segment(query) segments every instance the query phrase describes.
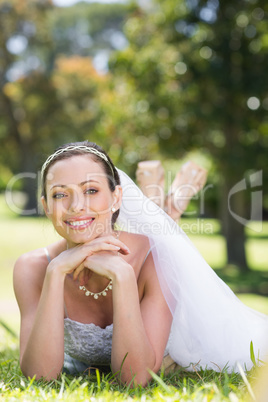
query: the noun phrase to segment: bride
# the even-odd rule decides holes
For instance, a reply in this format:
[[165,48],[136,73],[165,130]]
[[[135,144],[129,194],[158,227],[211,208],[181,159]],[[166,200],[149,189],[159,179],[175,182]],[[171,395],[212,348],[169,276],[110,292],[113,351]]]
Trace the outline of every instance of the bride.
[[237,370],[237,362],[249,369],[253,366],[250,357],[250,345],[252,341],[256,356],[266,357],[265,343],[268,326],[267,317],[243,305],[207,264],[177,224],[158,206],[147,198],[124,172],[116,169],[108,155],[97,144],[86,142],[65,144],[47,158],[42,168],[42,201],[45,212],[62,239],[58,242],[22,255],[16,262],[14,270],[14,288],[21,315],[20,346],[20,363],[23,373],[27,376],[50,379],[55,378],[63,371],[75,373],[98,367],[103,370],[111,369],[123,383],[146,385],[151,378],[150,371],[158,372],[163,362],[172,361],[188,370],[201,368]]

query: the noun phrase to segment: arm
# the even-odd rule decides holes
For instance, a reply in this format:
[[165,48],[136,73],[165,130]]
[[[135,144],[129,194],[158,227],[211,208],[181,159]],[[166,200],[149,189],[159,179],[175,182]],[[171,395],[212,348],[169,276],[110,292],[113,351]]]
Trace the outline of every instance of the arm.
[[137,286],[137,280],[132,266],[119,256],[113,253],[98,253],[88,258],[85,265],[95,272],[113,280],[113,331],[112,354],[111,359],[112,371],[117,374],[119,378],[122,382],[139,384],[146,385],[151,378],[147,368],[157,372],[161,365],[165,348],[169,335],[172,318],[170,311],[162,294],[155,270],[152,256],[150,254],[143,266],[139,278],[139,286]]
[[167,341],[169,336],[172,319],[170,311],[162,294],[154,266],[152,257],[150,254],[143,267],[139,282],[143,282],[142,287],[145,289],[140,303],[139,298],[136,279],[132,277],[133,271],[129,272],[118,279],[114,285],[113,289],[114,317],[114,327],[112,357],[112,368],[114,372],[119,372],[124,358],[125,358],[120,375],[120,379],[124,382],[130,383],[133,378],[135,384],[146,385],[151,378],[148,368],[155,372],[160,369]]
[[53,269],[53,265],[48,268],[45,274],[40,274],[39,267],[35,264],[31,255],[24,255],[16,262],[14,270],[14,288],[21,315],[20,342],[20,363],[22,371],[26,376],[46,377],[47,379],[56,378],[60,372],[63,364],[64,354],[64,345],[63,326],[64,312],[63,297],[64,275],[58,275],[57,271]]

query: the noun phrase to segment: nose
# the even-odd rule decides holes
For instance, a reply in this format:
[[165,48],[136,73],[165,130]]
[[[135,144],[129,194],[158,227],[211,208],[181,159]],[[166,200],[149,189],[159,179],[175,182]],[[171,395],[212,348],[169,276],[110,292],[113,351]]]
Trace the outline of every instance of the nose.
[[72,212],[77,212],[84,211],[85,209],[85,201],[83,192],[79,191],[73,191],[71,195],[70,210]]

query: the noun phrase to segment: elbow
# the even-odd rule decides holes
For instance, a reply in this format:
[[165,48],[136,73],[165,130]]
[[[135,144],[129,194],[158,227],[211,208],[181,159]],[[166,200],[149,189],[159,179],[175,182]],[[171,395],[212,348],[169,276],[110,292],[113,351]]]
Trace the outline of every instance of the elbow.
[[118,379],[121,384],[126,385],[131,388],[133,388],[139,386],[143,387],[143,388],[147,387],[152,379],[152,378],[151,374],[147,371],[148,372],[134,374],[130,375],[118,375]]
[[155,369],[148,368],[144,368],[139,370],[134,371],[130,369],[126,370],[123,369],[116,373],[117,378],[120,383],[129,387],[132,388],[137,387],[135,386],[147,387],[152,379],[152,375],[151,374],[152,372],[156,372]]
[[27,367],[21,362],[20,366],[23,374],[26,378],[34,378],[37,380],[43,379],[47,381],[50,381],[55,380],[58,378],[62,371],[62,369],[52,368],[48,370],[40,366],[36,368],[37,369]]
[[39,380],[43,379],[46,381],[48,381],[57,380],[59,376],[62,373],[60,372],[62,371],[53,373],[54,372],[48,373],[46,373],[39,370],[33,371],[35,370],[25,370],[21,369],[22,372],[25,377],[30,379],[34,378],[35,380]]
[[38,358],[36,358],[31,354],[23,353],[20,358],[20,367],[23,374],[27,378],[34,378],[37,380],[43,379],[49,381],[56,380],[62,372],[64,361],[64,355],[54,358],[48,355],[49,356],[42,355]]
[[147,368],[142,372],[137,374],[137,375],[135,378],[135,384],[143,387],[147,387],[150,383],[152,379],[152,375],[158,373],[160,369],[160,367],[156,367],[156,366],[153,368]]
[[[152,374],[150,373],[155,373],[159,371],[161,365],[156,360],[156,356],[152,353],[147,359],[143,359],[141,354],[138,359],[130,359],[128,355],[124,360],[123,363],[119,361],[115,362],[112,361],[112,371],[115,375],[120,383],[126,385],[131,388],[137,386],[145,387],[149,385],[149,384],[152,379]],[[121,368],[118,370],[119,366]]]
[[143,373],[140,373],[135,376],[132,381],[134,387],[135,386],[140,386],[144,388],[146,388],[149,384],[152,379],[152,377],[149,370],[147,370]]

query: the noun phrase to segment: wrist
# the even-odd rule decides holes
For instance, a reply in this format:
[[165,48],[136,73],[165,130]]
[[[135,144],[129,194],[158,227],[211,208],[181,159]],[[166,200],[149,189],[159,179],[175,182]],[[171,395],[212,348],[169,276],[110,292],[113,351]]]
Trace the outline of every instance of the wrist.
[[113,285],[118,284],[124,283],[135,280],[136,281],[135,273],[134,272],[133,267],[129,264],[125,262],[122,266],[119,267],[119,265],[117,268],[113,273],[112,277]]
[[46,275],[48,279],[53,278],[53,282],[55,280],[63,281],[64,282],[66,275],[66,274],[60,265],[55,263],[54,261],[51,261],[48,266],[47,268]]

